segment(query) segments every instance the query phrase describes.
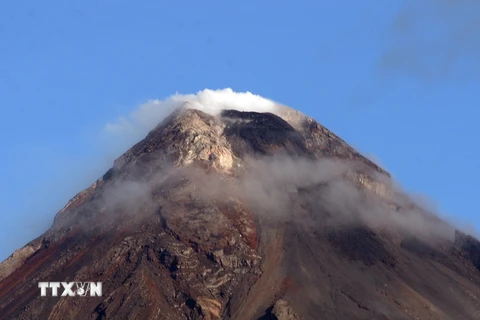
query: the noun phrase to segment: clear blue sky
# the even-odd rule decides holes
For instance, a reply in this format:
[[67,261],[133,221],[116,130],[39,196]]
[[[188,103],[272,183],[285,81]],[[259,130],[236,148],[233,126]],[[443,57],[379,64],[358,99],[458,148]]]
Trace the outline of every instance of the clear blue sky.
[[0,140],[0,260],[46,230],[51,224],[54,214],[76,193],[86,187],[111,166],[112,155],[100,138],[101,127],[151,98],[165,98],[176,92],[193,93],[205,88],[213,89],[230,87],[236,91],[250,91],[292,106],[315,118],[363,152],[374,156],[410,191],[426,195],[446,214],[456,216],[472,225],[479,226],[478,205],[480,173],[478,163],[480,69],[479,2],[468,0],[381,1],[373,0],[326,0],[160,1],[154,0],[32,1],[1,1],[0,6],[0,104],[1,111]]

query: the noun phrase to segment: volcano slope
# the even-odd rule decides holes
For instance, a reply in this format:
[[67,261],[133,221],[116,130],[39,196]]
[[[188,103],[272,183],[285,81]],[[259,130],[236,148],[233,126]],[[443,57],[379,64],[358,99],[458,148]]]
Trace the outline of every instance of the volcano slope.
[[[276,114],[225,110],[218,117],[190,109],[179,109],[164,120],[141,141],[115,161],[114,167],[90,187],[77,195],[56,215],[52,227],[44,234],[17,251],[0,265],[0,318],[5,319],[350,319],[479,319],[480,243],[472,237],[459,232],[432,214],[418,206],[393,186],[387,173],[312,119],[286,109]],[[103,295],[99,297],[40,297],[39,281],[103,281]]]

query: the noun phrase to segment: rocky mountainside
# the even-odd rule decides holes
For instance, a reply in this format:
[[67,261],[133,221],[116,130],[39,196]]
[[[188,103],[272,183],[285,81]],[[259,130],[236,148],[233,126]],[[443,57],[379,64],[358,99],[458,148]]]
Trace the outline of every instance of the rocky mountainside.
[[[142,140],[118,159],[110,170],[90,187],[77,195],[56,215],[53,225],[45,234],[18,250],[0,265],[0,319],[7,319],[299,319],[480,319],[480,242],[458,231],[414,203],[391,183],[389,174],[349,146],[341,139],[315,121],[291,109],[284,108],[275,114],[225,110],[217,117],[192,109],[180,109],[171,114]],[[40,297],[39,281],[103,281],[103,295],[99,297]]]

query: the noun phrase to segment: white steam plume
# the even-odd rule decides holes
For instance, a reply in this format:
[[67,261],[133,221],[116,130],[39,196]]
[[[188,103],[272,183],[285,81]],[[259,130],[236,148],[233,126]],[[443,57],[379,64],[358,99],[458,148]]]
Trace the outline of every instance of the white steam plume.
[[218,115],[223,109],[233,109],[241,111],[246,111],[267,112],[276,113],[277,103],[273,101],[251,93],[252,92],[236,92],[229,88],[216,90],[206,89],[195,94],[175,94],[164,100],[152,100],[142,105],[126,117],[121,117],[115,122],[106,124],[105,129],[106,133],[110,135],[114,135],[118,138],[126,138],[130,144],[132,139],[138,140],[142,138],[152,129],[173,111],[178,108],[183,107],[201,110],[212,115]]

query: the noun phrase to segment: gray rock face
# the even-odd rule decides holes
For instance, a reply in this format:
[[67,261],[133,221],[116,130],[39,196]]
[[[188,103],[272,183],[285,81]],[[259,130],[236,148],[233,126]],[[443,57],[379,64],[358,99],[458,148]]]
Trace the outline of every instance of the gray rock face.
[[291,307],[289,302],[285,300],[281,299],[274,304],[272,311],[272,315],[276,316],[278,320],[299,320],[298,316],[295,313]]
[[16,250],[13,254],[0,264],[0,281],[5,278],[13,272],[18,268],[35,252],[40,248],[40,243],[32,243],[20,249]]
[[[213,117],[197,110],[180,110],[175,112],[117,160],[112,168],[92,186],[76,196],[58,213],[50,230],[21,249],[0,265],[0,319],[368,319],[477,319],[480,291],[480,243],[473,238],[454,231],[446,223],[417,207],[405,198],[400,199],[390,184],[388,173],[361,155],[334,134],[313,120],[285,107],[281,117],[267,113],[224,111],[221,116]],[[38,281],[103,281],[103,297],[39,297]],[[439,230],[452,234],[452,240],[444,236]]]

